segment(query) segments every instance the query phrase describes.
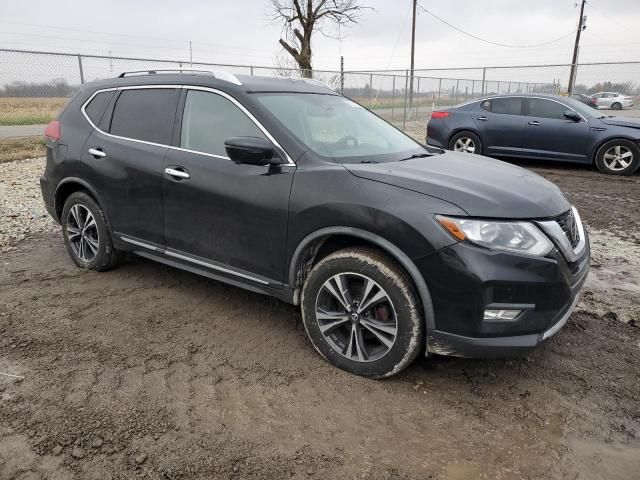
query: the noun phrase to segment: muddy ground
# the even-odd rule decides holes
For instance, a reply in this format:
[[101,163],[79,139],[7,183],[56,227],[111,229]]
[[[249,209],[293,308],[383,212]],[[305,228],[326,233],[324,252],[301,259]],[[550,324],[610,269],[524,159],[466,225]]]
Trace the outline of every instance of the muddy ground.
[[579,307],[561,333],[524,357],[499,360],[473,360],[438,357],[418,360],[401,375],[385,381],[366,380],[329,367],[307,342],[297,309],[278,301],[136,258],[114,271],[100,274],[77,269],[66,255],[59,233],[32,232],[0,257],[0,371],[25,378],[0,376],[0,479],[131,479],[291,478],[372,479],[634,479],[640,471],[640,177],[610,178],[590,169],[527,164],[569,191],[592,230],[593,270]]

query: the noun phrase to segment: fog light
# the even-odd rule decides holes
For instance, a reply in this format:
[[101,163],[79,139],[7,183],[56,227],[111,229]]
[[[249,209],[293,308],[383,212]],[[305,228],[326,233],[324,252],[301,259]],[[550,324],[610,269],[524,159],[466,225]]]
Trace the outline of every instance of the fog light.
[[494,309],[488,309],[484,311],[484,320],[495,321],[511,321],[516,319],[520,314],[523,310],[516,310]]

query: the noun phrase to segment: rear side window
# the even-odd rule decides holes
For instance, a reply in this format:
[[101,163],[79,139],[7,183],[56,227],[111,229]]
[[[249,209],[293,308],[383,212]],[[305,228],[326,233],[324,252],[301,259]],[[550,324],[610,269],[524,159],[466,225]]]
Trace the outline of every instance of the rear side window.
[[266,140],[267,138],[251,119],[232,102],[220,95],[209,92],[190,90],[187,94],[184,109],[181,132],[181,148],[227,157],[224,142],[229,138],[241,136],[248,136],[262,138]]
[[522,110],[522,98],[512,97],[508,98],[498,98],[491,100],[491,112],[499,114],[520,115]]
[[171,144],[171,136],[178,93],[178,89],[139,89],[123,90],[117,100],[114,108],[111,122],[110,133],[114,135],[166,145]]
[[529,103],[528,116],[555,119],[565,119],[564,114],[565,111],[570,110],[567,106],[551,100],[530,98]]
[[85,112],[86,114],[94,125],[98,125],[111,99],[115,93],[115,91],[108,91],[96,94],[93,98],[85,107]]

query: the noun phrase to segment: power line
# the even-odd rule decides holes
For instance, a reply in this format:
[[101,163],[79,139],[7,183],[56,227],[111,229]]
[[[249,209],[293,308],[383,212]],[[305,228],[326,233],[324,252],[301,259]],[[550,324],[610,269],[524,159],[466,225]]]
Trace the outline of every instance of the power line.
[[631,33],[633,33],[634,36],[637,35],[637,31],[633,30],[618,20],[611,17],[592,5],[594,4],[589,1],[585,1],[586,5],[600,15],[616,24],[616,26],[621,26],[627,30]]
[[560,41],[571,36],[576,32],[573,31],[568,33],[551,41],[539,44],[525,45],[519,45],[505,44],[491,41],[478,36],[463,30],[450,23],[424,7],[420,4],[418,4],[420,9],[434,18],[458,32],[482,42],[493,45],[510,48],[534,48],[549,45]]

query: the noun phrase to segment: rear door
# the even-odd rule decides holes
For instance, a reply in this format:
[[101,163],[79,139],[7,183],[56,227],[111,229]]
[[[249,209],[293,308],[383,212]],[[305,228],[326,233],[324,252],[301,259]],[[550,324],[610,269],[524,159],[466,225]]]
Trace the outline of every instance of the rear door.
[[528,156],[545,159],[554,159],[585,162],[590,161],[587,155],[587,141],[590,131],[589,123],[583,116],[579,122],[569,119],[564,116],[565,111],[572,110],[569,106],[563,104],[558,101],[544,98],[527,98],[526,103],[526,131],[523,149],[523,153]]
[[525,129],[525,119],[523,113],[523,97],[500,97],[483,101],[471,112],[472,118],[480,134],[480,138],[483,143],[483,153],[487,155],[514,155],[518,154],[522,146]]
[[87,179],[99,194],[114,233],[129,240],[141,240],[163,246],[162,177],[163,159],[170,143],[180,88],[137,88],[118,89],[107,111],[86,142],[82,157]]

